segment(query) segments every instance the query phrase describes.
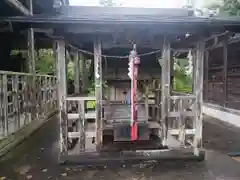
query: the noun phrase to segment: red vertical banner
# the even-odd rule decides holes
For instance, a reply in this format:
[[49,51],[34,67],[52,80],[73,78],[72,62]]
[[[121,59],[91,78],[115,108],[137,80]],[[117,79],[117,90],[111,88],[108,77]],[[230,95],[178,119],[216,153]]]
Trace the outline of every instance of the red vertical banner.
[[133,68],[132,75],[132,88],[131,86],[132,101],[131,105],[132,119],[131,136],[131,140],[133,141],[137,140],[138,135],[138,131],[137,116],[137,81],[138,69],[138,65],[140,62],[138,57],[137,56],[133,56],[135,57],[132,57]]

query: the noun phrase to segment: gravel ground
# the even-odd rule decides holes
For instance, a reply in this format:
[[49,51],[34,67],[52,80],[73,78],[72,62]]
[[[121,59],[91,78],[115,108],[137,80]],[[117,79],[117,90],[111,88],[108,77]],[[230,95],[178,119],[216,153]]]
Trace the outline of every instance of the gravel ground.
[[205,117],[203,130],[204,140],[203,144],[206,150],[206,160],[202,162],[181,162],[143,163],[135,165],[124,165],[120,167],[82,168],[77,166],[59,166],[57,163],[57,155],[56,150],[58,145],[57,138],[58,133],[57,126],[57,118],[50,121],[30,138],[20,145],[13,151],[3,158],[0,163],[0,180],[8,179],[15,180],[27,180],[25,179],[42,180],[52,179],[56,180],[60,179],[69,180],[147,180],[221,180],[233,180],[240,179],[240,163],[227,156],[228,152],[240,150],[240,130],[237,128],[229,126],[209,117]]

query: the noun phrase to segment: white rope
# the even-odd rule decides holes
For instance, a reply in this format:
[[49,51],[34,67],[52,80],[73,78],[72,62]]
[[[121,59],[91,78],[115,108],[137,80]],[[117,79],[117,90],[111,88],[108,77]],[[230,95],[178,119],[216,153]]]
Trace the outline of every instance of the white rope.
[[[129,57],[129,55],[121,56],[106,55],[102,54],[101,56],[105,58],[109,58],[124,59],[128,59]],[[94,53],[86,50],[80,49],[77,48],[69,44],[70,47],[77,49],[77,51],[90,55],[94,56]],[[159,50],[153,51],[146,53],[140,54],[137,56],[141,57],[150,55],[159,53],[160,52],[161,52],[160,48]]]

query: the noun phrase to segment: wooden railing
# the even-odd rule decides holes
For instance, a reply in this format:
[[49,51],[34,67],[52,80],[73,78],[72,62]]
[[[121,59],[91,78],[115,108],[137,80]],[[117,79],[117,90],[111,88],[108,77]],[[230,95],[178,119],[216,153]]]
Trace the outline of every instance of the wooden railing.
[[187,140],[188,143],[190,138],[192,141],[192,138],[195,133],[196,110],[195,106],[196,100],[196,95],[192,94],[182,93],[178,93],[174,92],[172,97],[171,95],[170,98],[170,107],[168,127],[169,127],[170,134],[175,135],[177,135],[181,143],[184,145]]
[[50,112],[57,110],[57,80],[55,76],[43,75],[38,74],[34,75],[26,73],[18,73],[12,72],[0,71],[0,139],[14,133],[31,122],[44,118],[48,116]]

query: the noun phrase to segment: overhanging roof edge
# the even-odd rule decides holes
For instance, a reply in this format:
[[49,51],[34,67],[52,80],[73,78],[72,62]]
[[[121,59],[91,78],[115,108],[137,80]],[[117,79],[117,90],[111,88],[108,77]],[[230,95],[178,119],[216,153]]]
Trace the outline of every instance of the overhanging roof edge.
[[37,15],[30,16],[26,16],[6,17],[1,19],[0,21],[16,23],[33,23],[46,24],[50,23],[57,24],[104,24],[114,24],[118,23],[122,24],[127,23],[127,24],[131,23],[150,24],[179,24],[183,26],[186,25],[186,27],[189,23],[193,24],[206,25],[212,26],[210,25],[235,25],[240,26],[240,19],[236,19],[216,18],[205,18],[193,17],[171,18],[165,18],[161,19],[155,18],[151,18],[147,17],[139,19],[140,18],[131,18],[133,19],[125,18],[113,18],[115,17],[103,18],[99,17],[90,19],[86,17],[78,18],[69,17],[55,16],[49,16],[46,14],[42,14],[41,16]]

